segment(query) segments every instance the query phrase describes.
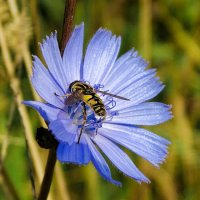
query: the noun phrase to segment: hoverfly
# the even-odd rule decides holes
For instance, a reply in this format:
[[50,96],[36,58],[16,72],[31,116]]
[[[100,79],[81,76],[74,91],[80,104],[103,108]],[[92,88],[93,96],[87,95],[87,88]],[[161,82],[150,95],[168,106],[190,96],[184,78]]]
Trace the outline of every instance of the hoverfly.
[[66,94],[67,98],[65,101],[66,106],[67,105],[71,105],[80,101],[82,101],[83,109],[83,125],[80,132],[78,139],[78,144],[80,141],[80,139],[82,134],[83,128],[86,122],[87,117],[86,110],[86,105],[90,107],[98,117],[99,115],[103,121],[106,117],[106,111],[105,106],[102,100],[98,94],[97,93],[97,92],[114,97],[119,99],[126,100],[128,101],[129,99],[116,95],[114,95],[104,91],[95,90],[93,87],[86,83],[79,81],[73,81],[69,86],[69,88],[70,94]]

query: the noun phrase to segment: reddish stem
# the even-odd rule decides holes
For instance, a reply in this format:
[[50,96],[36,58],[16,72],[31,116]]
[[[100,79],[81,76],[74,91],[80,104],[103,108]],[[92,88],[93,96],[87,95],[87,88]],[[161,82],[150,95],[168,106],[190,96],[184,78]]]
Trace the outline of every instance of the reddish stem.
[[[75,12],[76,0],[68,0],[67,2],[66,0],[64,15],[63,29],[62,33],[61,48],[60,46],[61,55],[63,55],[66,44],[70,37],[72,31],[73,25],[73,20]],[[56,149],[55,147],[51,149],[50,148],[48,158],[45,170],[45,172],[41,187],[40,192],[38,198],[38,200],[46,200],[49,192],[53,176],[53,174],[56,162]]]

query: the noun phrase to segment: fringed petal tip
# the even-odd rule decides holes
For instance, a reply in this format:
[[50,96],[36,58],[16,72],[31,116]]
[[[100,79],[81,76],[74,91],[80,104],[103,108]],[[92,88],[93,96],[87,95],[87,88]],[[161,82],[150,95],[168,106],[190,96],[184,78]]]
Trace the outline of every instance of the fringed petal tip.
[[140,180],[135,180],[137,183],[142,184],[143,183],[150,184],[152,182],[148,179],[142,181]]
[[35,60],[35,56],[36,58],[37,56],[33,54],[31,55],[34,60]]
[[136,47],[131,47],[133,48],[129,50],[130,54],[130,58],[138,58],[136,59],[140,60],[141,64],[145,64],[147,68],[147,66],[148,66],[150,62],[142,57],[135,48]]
[[170,116],[170,119],[174,118],[173,112],[172,111],[172,107],[174,107],[170,104],[167,104],[168,111]]
[[[108,179],[104,177],[103,177],[105,180],[119,187],[122,187],[122,183],[119,181],[117,181],[113,179]],[[150,184],[151,182],[148,178],[144,179],[140,180],[142,179],[134,179],[131,177],[129,177],[138,183],[141,184],[143,183]],[[125,173],[124,176],[127,176]]]
[[120,40],[121,42],[121,36],[120,35],[118,36],[114,34],[112,34],[112,33],[109,29],[101,27],[96,31],[95,35],[96,34],[101,32],[105,32],[110,35],[110,39],[113,38],[115,38],[115,41]]
[[137,177],[138,178],[130,176],[129,174],[125,174],[125,173],[119,170],[119,172],[123,174],[125,176],[130,178],[140,184],[144,183],[148,184],[152,183],[151,182],[144,174],[140,172],[141,173],[139,178]]
[[120,170],[118,171],[123,174],[125,176],[130,178],[140,184],[144,183],[148,184],[152,183],[151,182],[144,174],[140,172],[140,175],[136,177],[131,176],[128,174],[126,174]]
[[53,32],[51,32],[50,36],[46,36],[46,42],[48,42],[48,40],[53,39],[57,39],[57,31],[56,30]]
[[151,162],[152,165],[158,169],[160,169],[160,166],[164,164],[165,163],[168,156],[168,149],[167,151],[168,147],[166,147],[166,151],[165,155],[161,156],[163,157],[159,159],[161,160],[157,161],[157,163],[153,163]]
[[32,55],[33,59],[32,63],[34,68],[35,65],[39,65],[44,66],[42,62],[41,61],[38,56],[34,55]]
[[38,45],[39,45],[41,50],[43,49],[46,44],[47,46],[49,42],[50,43],[52,39],[55,40],[57,40],[57,30],[55,30],[55,31],[50,33],[50,35],[47,35],[45,39],[42,40],[42,43],[39,42]]
[[103,32],[106,32],[111,35],[112,35],[112,32],[109,30],[105,28],[101,27],[96,31],[95,35],[96,34]]
[[103,32],[108,34],[109,36],[110,34],[110,39],[113,38],[115,38],[115,41],[119,40],[121,45],[121,36],[120,35],[118,36],[114,34],[112,34],[112,33],[109,29],[100,27],[96,32],[95,35],[99,33],[103,33]]
[[[143,66],[145,66],[144,69],[149,65],[149,61],[147,61],[139,54],[137,50],[133,47],[130,51],[129,49],[130,54],[129,59],[137,59],[138,63],[138,67]],[[124,55],[126,55],[125,53]]]
[[[130,178],[135,180],[137,182],[141,184],[142,183],[147,183],[148,184],[152,182],[143,174],[143,173],[139,171],[141,173],[139,174],[141,175],[137,175],[137,177],[134,177],[124,173],[123,172],[124,176],[126,176],[130,177]],[[138,176],[139,176],[141,177],[138,178]]]
[[74,29],[78,29],[82,27],[83,29],[84,27],[84,22],[82,22],[78,25],[77,26],[76,24]]

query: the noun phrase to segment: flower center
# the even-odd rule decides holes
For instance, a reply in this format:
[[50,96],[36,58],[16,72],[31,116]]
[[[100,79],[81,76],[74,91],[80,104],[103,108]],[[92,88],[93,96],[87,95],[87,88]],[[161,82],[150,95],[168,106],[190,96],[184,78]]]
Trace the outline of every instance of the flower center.
[[69,102],[69,98],[72,103],[66,104],[66,109],[65,109],[67,113],[69,118],[73,120],[73,124],[77,124],[79,132],[84,133],[96,135],[98,131],[98,129],[102,127],[102,124],[104,120],[109,121],[111,121],[114,116],[118,115],[118,112],[113,108],[116,106],[116,102],[114,99],[113,95],[109,97],[109,91],[104,89],[104,85],[100,84],[95,84],[93,87],[87,82],[76,81],[71,84],[70,83],[71,94],[67,97],[66,98],[66,102]]

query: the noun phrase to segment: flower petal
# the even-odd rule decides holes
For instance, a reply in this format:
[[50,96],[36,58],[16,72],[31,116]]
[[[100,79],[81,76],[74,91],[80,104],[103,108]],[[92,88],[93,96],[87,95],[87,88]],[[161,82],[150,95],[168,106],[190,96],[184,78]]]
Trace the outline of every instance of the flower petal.
[[85,165],[89,163],[91,158],[90,153],[90,149],[89,149],[87,144],[85,141],[84,134],[81,138],[81,142],[79,144],[75,142],[70,145],[65,143],[59,143],[59,145],[57,149],[57,157],[61,162],[65,162],[70,163],[81,165]]
[[66,84],[70,84],[72,82],[76,80],[80,80],[80,68],[82,60],[83,43],[84,29],[84,25],[83,23],[80,25],[75,27],[75,28],[66,46],[63,56],[63,61],[65,77],[67,78],[67,80]]
[[124,84],[126,85],[127,80],[133,79],[137,74],[143,72],[144,70],[147,66],[148,65],[141,56],[138,56],[138,53],[132,49],[123,55],[119,58],[117,60],[112,68],[112,69],[107,77],[105,77],[104,81],[101,83],[107,87],[105,88],[110,90],[108,91],[115,92],[116,88],[115,87],[119,86],[123,88],[125,87]]
[[49,104],[44,103],[35,101],[23,101],[22,103],[33,108],[37,110],[44,119],[46,121],[49,123],[49,122],[57,119],[59,114],[63,111]]
[[103,157],[97,149],[89,137],[86,135],[85,137],[87,141],[89,148],[91,152],[91,160],[97,170],[101,176],[112,183],[117,185],[121,185],[121,183],[117,181],[112,179],[111,173],[108,165]]
[[49,72],[44,66],[38,58],[39,57],[34,56],[33,69],[33,74],[31,78],[32,83],[34,87],[37,92],[44,100],[53,105],[58,107],[62,107],[63,105],[63,99],[56,96],[55,93],[62,95],[64,94],[62,90],[58,85]]
[[69,120],[57,120],[50,122],[49,127],[49,128],[52,132],[52,133],[58,141],[63,142],[64,142],[70,145],[75,141],[76,135],[78,128],[77,126],[73,124],[71,119],[67,119]]
[[55,79],[63,90],[65,93],[66,91],[66,85],[67,81],[64,73],[63,72],[63,67],[62,60],[58,44],[57,39],[57,32],[50,34],[50,37],[47,36],[46,38],[47,39],[42,41],[44,42],[40,45],[43,56],[50,72]]
[[110,72],[118,54],[119,49],[121,41],[120,37],[116,38],[116,36],[112,36],[111,32],[107,31],[103,29],[99,29],[95,34],[91,40],[87,48],[83,67],[83,80],[88,81],[89,81],[91,85],[93,85],[97,83],[100,83],[101,78],[102,79]]
[[162,103],[154,102],[146,102],[137,105],[118,110],[118,115],[115,116],[112,120],[112,122],[129,124],[140,125],[154,125],[162,123],[172,118],[171,112],[169,111],[171,108],[171,106]]
[[146,130],[130,124],[122,124],[109,122],[104,122],[103,124],[103,128],[107,128],[113,131],[122,131],[122,130],[129,133],[130,134],[134,134],[135,137],[138,137],[147,139],[157,144],[169,145],[171,143],[168,140],[158,135]]
[[145,71],[144,72],[135,76],[135,78],[133,78],[133,82],[129,84],[126,88],[121,88],[120,86],[120,91],[117,87],[117,95],[130,99],[130,101],[125,101],[127,102],[117,99],[116,98],[117,104],[117,105],[115,109],[119,110],[124,108],[139,104],[151,99],[161,92],[164,87],[163,85],[155,75],[155,70],[153,69]]
[[144,182],[148,183],[150,182],[149,179],[144,176],[133,163],[127,155],[117,146],[109,140],[99,134],[95,136],[94,140],[95,142],[99,147],[111,161],[115,166],[125,174],[136,180],[138,182]]
[[104,124],[104,128],[100,129],[99,129],[98,133],[123,146],[129,149],[142,157],[147,160],[155,166],[158,167],[158,164],[162,163],[165,159],[167,155],[167,146],[169,142],[163,138],[156,135],[152,133],[140,128],[130,127],[126,127],[112,124],[112,125],[108,124]]

